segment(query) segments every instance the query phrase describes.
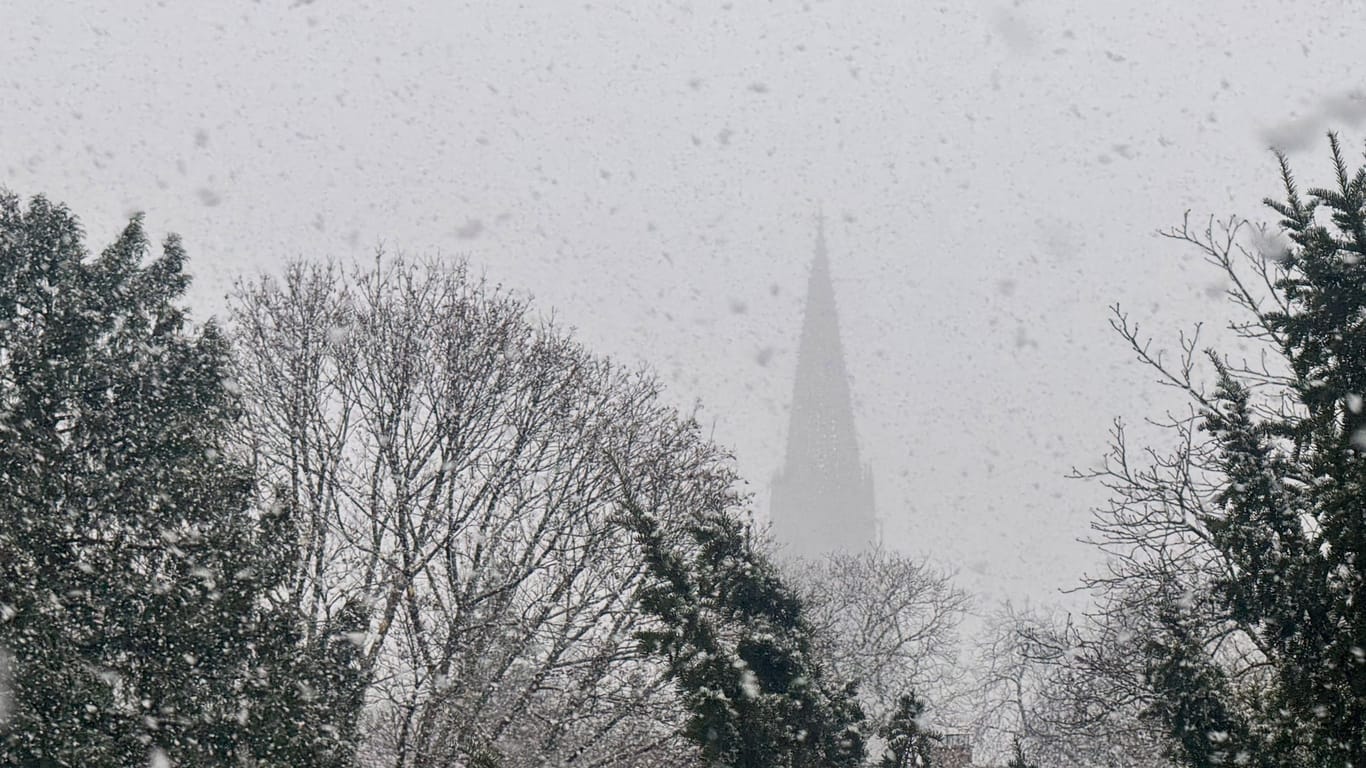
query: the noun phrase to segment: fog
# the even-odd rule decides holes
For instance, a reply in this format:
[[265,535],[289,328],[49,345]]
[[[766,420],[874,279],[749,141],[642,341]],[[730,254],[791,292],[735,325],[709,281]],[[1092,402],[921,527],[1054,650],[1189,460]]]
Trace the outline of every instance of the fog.
[[769,483],[782,460],[802,302],[818,214],[823,211],[863,458],[871,465],[885,544],[944,564],[987,606],[1002,598],[1049,605],[1072,600],[1057,593],[1098,562],[1096,550],[1078,542],[1104,489],[1065,476],[1100,459],[1113,417],[1137,422],[1181,401],[1155,384],[1107,323],[1116,302],[1166,346],[1179,331],[1226,314],[1219,274],[1155,232],[1191,215],[1266,217],[1259,199],[1277,193],[1273,143],[1313,172],[1323,171],[1322,132],[1362,125],[1360,38],[1341,23],[1342,3],[1146,2],[891,3],[887,2],[452,3],[448,2],[61,3],[13,0],[0,9],[0,175],[18,195],[48,194],[81,214],[92,243],[109,242],[130,212],[145,211],[152,229],[185,237],[198,318],[219,310],[233,280],[291,258],[366,257],[375,250],[459,259],[533,300],[597,351],[660,371],[673,401],[697,412],[717,441],[734,449],[759,515],[767,515]]

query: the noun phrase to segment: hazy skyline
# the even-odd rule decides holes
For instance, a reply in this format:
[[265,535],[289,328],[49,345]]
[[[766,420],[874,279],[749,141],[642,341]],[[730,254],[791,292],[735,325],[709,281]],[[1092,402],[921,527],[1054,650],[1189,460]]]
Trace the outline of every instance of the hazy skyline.
[[492,4],[262,1],[192,8],[151,2],[49,4],[24,0],[7,4],[0,28],[0,186],[65,201],[84,219],[92,246],[109,242],[127,213],[144,209],[153,232],[179,231],[190,252],[199,319],[218,310],[234,276],[291,258],[366,257],[376,248],[465,258],[492,279],[529,294],[596,351],[657,368],[679,405],[702,401],[701,419],[735,452],[761,515],[782,456],[806,271],[814,248],[814,212],[823,208],[863,456],[872,466],[886,542],[959,570],[962,584],[986,596],[1052,602],[1098,555],[1077,542],[1104,490],[1063,476],[1102,457],[1112,417],[1137,421],[1173,402],[1107,328],[1108,305],[1119,301],[1165,345],[1200,319],[1216,324],[1226,311],[1217,274],[1153,232],[1191,215],[1267,217],[1258,201],[1279,191],[1269,143],[1285,146],[1305,178],[1326,171],[1324,130],[1340,128],[1353,149],[1366,137],[1355,17],[1343,3],[826,3]]

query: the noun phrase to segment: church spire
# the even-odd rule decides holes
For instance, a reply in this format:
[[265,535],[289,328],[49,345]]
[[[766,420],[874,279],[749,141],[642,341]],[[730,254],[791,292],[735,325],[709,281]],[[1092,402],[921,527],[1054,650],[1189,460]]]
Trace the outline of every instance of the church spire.
[[772,516],[774,534],[790,555],[809,557],[832,551],[857,551],[873,545],[877,538],[871,479],[860,460],[850,390],[831,277],[823,216],[818,216],[815,254],[811,265],[790,412],[785,465],[773,483]]

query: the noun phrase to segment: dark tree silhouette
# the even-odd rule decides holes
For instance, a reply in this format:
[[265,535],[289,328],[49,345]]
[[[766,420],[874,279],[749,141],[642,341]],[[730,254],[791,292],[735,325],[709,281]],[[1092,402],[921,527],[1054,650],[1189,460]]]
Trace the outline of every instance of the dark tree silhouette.
[[13,700],[7,732],[0,736],[0,765],[132,765],[145,763],[150,748],[183,765],[339,764],[347,760],[349,727],[359,702],[347,676],[350,648],[323,643],[301,650],[290,614],[277,611],[271,599],[293,550],[276,546],[294,522],[278,508],[253,508],[251,473],[225,449],[225,434],[239,412],[228,378],[228,348],[214,324],[192,333],[177,303],[188,284],[180,240],[168,237],[160,257],[150,260],[140,216],[132,219],[115,243],[94,259],[83,249],[81,227],[65,208],[37,197],[24,209],[14,195],[0,194],[0,534],[0,644],[11,656]]
[[1284,156],[1278,156],[1285,197],[1265,202],[1281,216],[1279,234],[1235,220],[1199,231],[1183,225],[1167,236],[1194,245],[1229,278],[1229,297],[1245,314],[1231,329],[1263,353],[1251,362],[1200,349],[1196,336],[1185,337],[1177,361],[1162,360],[1127,317],[1117,311],[1114,324],[1140,358],[1191,399],[1191,413],[1168,424],[1179,440],[1172,454],[1151,453],[1152,467],[1137,467],[1119,429],[1110,462],[1097,475],[1116,495],[1096,521],[1100,541],[1114,556],[1110,573],[1089,582],[1116,606],[1150,606],[1146,617],[1126,608],[1131,634],[1141,640],[1148,716],[1162,723],[1173,741],[1173,756],[1187,765],[1366,765],[1366,581],[1360,564],[1366,555],[1366,519],[1361,514],[1366,467],[1366,167],[1350,170],[1337,137],[1329,135],[1334,182],[1301,193]]
[[853,689],[829,678],[814,660],[812,633],[795,592],[782,580],[775,565],[759,550],[744,517],[724,499],[712,507],[696,509],[677,535],[672,533],[628,490],[622,505],[622,522],[637,535],[653,580],[643,592],[641,607],[659,620],[661,627],[638,634],[647,651],[664,658],[690,715],[685,732],[711,764],[752,768],[840,768],[860,765],[866,749],[858,729],[863,720]]

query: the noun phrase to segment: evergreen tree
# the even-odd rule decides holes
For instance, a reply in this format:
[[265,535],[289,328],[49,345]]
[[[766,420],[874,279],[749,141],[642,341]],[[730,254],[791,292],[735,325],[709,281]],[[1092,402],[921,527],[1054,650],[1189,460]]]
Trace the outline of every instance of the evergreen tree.
[[779,576],[776,566],[757,549],[743,518],[730,508],[698,510],[679,538],[663,530],[656,519],[627,493],[622,521],[636,534],[653,580],[641,597],[642,609],[659,620],[660,627],[638,635],[646,651],[664,658],[690,712],[685,734],[698,745],[709,764],[742,768],[836,768],[859,765],[866,752],[858,729],[863,720],[853,687],[828,680],[812,656],[812,632],[803,616],[801,602]]
[[300,654],[294,621],[272,608],[272,591],[289,568],[291,522],[284,509],[253,509],[251,473],[224,450],[226,430],[238,412],[227,376],[227,344],[212,323],[193,334],[177,304],[188,283],[179,239],[169,237],[159,258],[151,260],[140,217],[134,217],[114,244],[96,258],[87,257],[79,224],[65,208],[35,197],[25,211],[14,195],[0,194],[0,565],[0,645],[11,655],[13,698],[7,731],[0,735],[0,764],[102,766],[143,764],[154,750],[180,765],[315,765],[344,763],[356,701],[344,644],[325,644]]
[[1249,740],[1248,727],[1240,715],[1229,706],[1230,688],[1221,669],[1209,658],[1204,643],[1175,612],[1165,612],[1160,621],[1167,631],[1166,636],[1146,639],[1144,651],[1149,660],[1145,678],[1158,699],[1144,715],[1157,718],[1167,726],[1173,745],[1180,745],[1171,756],[1195,768],[1211,768],[1224,765],[1248,765],[1255,751]]
[[922,727],[921,722],[926,705],[912,692],[899,697],[896,711],[881,733],[887,745],[877,768],[929,768],[932,742],[941,736]]
[[[1192,766],[1227,764],[1366,766],[1366,518],[1361,514],[1366,497],[1366,182],[1366,166],[1350,172],[1336,136],[1329,136],[1335,183],[1300,194],[1285,157],[1279,156],[1285,198],[1265,202],[1279,214],[1289,246],[1252,261],[1255,279],[1270,290],[1258,294],[1234,264],[1231,226],[1228,246],[1179,231],[1175,236],[1197,244],[1231,276],[1231,298],[1253,317],[1233,328],[1247,338],[1267,345],[1279,361],[1254,368],[1234,365],[1211,350],[1216,387],[1207,394],[1189,380],[1189,371],[1167,378],[1186,387],[1198,403],[1210,444],[1197,471],[1210,473],[1218,487],[1198,520],[1219,566],[1208,591],[1222,625],[1199,628],[1175,616],[1164,616],[1165,636],[1146,643],[1148,679],[1158,700],[1150,711],[1161,718],[1180,747],[1178,758]],[[1219,668],[1234,652],[1259,659],[1236,685]],[[1218,641],[1234,630],[1243,634],[1249,647],[1218,654]]]

